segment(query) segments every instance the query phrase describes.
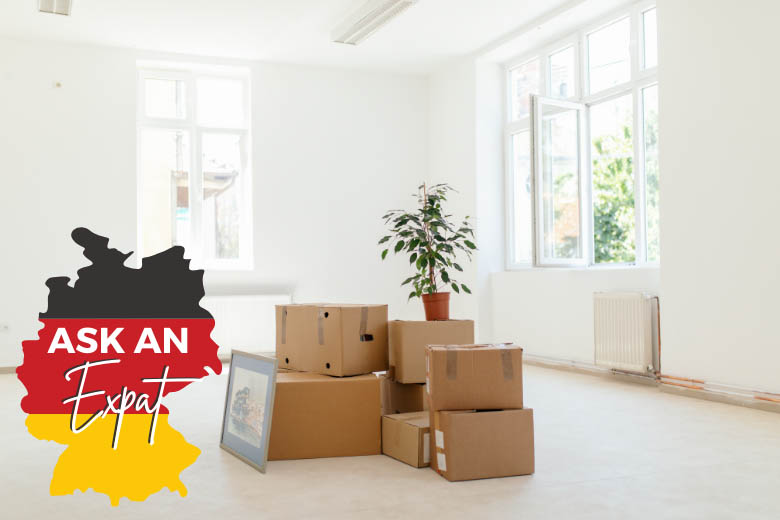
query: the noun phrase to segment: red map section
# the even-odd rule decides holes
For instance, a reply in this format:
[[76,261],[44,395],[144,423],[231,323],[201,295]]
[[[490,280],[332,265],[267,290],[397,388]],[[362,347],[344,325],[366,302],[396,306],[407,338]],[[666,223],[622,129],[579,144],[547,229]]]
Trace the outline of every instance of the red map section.
[[[205,318],[187,319],[146,319],[40,319],[44,326],[39,332],[39,339],[23,342],[24,362],[16,372],[29,393],[21,402],[23,411],[29,414],[71,414],[73,403],[62,404],[63,400],[76,395],[83,370],[71,374],[69,382],[64,377],[67,371],[87,361],[94,362],[107,359],[120,359],[119,363],[90,367],[87,375],[82,393],[104,390],[106,394],[82,399],[77,413],[93,413],[106,408],[106,395],[112,396],[121,392],[124,386],[138,394],[149,394],[149,405],[154,406],[160,383],[142,382],[142,379],[162,377],[165,366],[169,367],[167,378],[201,378],[207,376],[206,365],[217,374],[221,373],[222,366],[217,357],[218,346],[209,336],[214,327],[214,320]],[[72,354],[61,348],[52,353],[47,353],[58,328],[66,328],[74,349],[79,343],[77,338],[78,330],[86,327],[97,329],[98,350],[88,355],[77,352]],[[144,328],[151,328],[162,352],[163,348],[164,329],[169,327],[178,339],[183,328],[187,328],[187,353],[181,353],[175,344],[171,344],[169,353],[156,353],[149,349],[134,353]],[[125,352],[120,354],[110,347],[105,355],[100,353],[100,328],[107,328],[109,336],[115,328],[124,328],[116,339]],[[170,383],[165,384],[164,394],[177,391],[187,386],[189,382]],[[137,412],[134,407],[125,413],[146,413],[143,409]],[[162,406],[160,413],[167,414],[168,410]]]

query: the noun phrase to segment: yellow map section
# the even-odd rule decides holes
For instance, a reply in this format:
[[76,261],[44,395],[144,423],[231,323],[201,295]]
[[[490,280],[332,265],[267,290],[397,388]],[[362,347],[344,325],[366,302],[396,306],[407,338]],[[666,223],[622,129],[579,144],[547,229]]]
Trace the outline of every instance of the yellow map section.
[[[70,414],[29,414],[25,423],[30,433],[38,439],[54,441],[68,446],[59,458],[54,470],[50,488],[51,495],[72,495],[77,488],[83,492],[90,488],[109,496],[112,505],[116,507],[123,496],[135,501],[143,501],[150,495],[166,487],[172,492],[178,491],[181,496],[186,496],[187,490],[179,478],[180,472],[195,462],[201,452],[198,448],[188,443],[181,434],[168,424],[168,415],[159,414],[153,446],[147,442],[152,416],[147,414],[126,414],[123,419],[117,449],[111,449],[116,415],[109,415],[104,419],[99,418],[79,434],[72,433],[70,429]],[[77,424],[81,426],[90,416],[79,414]]]

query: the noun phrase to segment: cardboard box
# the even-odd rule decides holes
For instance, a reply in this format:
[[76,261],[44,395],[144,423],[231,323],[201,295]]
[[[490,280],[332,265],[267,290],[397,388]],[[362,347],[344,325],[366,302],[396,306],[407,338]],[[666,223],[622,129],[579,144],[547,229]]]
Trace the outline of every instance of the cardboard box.
[[534,470],[534,433],[532,408],[494,411],[444,411],[432,412],[433,418],[432,431],[435,450],[431,465],[437,472],[450,481],[456,481],[532,474]]
[[429,415],[427,411],[387,415],[382,417],[382,452],[387,455],[418,468],[428,466],[430,459],[430,440]]
[[417,383],[409,384],[403,384],[396,381],[392,380],[389,373],[381,378],[381,393],[382,415],[400,414],[410,412],[417,412],[427,410],[427,400],[425,392],[425,385]]
[[359,375],[387,370],[388,366],[387,319],[388,305],[342,305],[320,304],[276,305],[276,354],[280,367],[335,376]]
[[508,409],[518,409],[523,407],[522,390],[522,347],[510,344],[496,345],[452,345],[448,346],[434,345],[427,347],[427,363],[428,375],[426,387],[431,410]]
[[425,348],[431,344],[443,345],[458,344],[469,344],[474,343],[474,322],[470,320],[424,321],[404,321],[397,320],[388,322],[389,349],[389,365],[394,368],[394,379],[403,383],[425,383]]
[[380,380],[374,374],[341,378],[337,378],[310,373],[280,371],[277,376],[268,459],[273,460],[367,455],[381,454]]

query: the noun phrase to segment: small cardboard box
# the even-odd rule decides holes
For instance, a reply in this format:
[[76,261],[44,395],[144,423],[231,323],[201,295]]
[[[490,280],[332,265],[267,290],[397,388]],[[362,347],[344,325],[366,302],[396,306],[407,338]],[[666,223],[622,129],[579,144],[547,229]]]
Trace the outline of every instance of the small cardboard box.
[[532,409],[513,409],[515,410],[483,411],[444,411],[432,412],[433,420],[432,431],[435,450],[431,465],[437,472],[450,481],[456,481],[533,474],[534,470],[534,433]]
[[387,319],[388,305],[342,305],[320,304],[276,305],[276,355],[280,367],[335,376],[345,376],[365,374],[387,370],[388,364]]
[[394,369],[394,379],[402,383],[425,383],[425,348],[430,344],[443,345],[466,344],[474,343],[474,322],[470,320],[424,321],[407,321],[396,320],[388,322],[389,349],[389,363]]
[[428,466],[430,461],[430,441],[429,414],[425,412],[416,412],[387,415],[382,418],[382,449],[383,453],[417,468]]
[[268,460],[276,460],[366,455],[381,454],[380,380],[373,374],[352,377],[338,378],[309,373],[280,371],[277,375]]
[[410,412],[417,412],[427,410],[427,400],[425,392],[425,385],[417,383],[409,384],[403,384],[393,380],[389,373],[381,378],[381,391],[382,415],[400,414]]
[[431,410],[508,409],[523,408],[522,381],[522,347],[510,344],[498,344],[496,345],[430,345],[427,349],[427,367],[428,375],[426,385]]

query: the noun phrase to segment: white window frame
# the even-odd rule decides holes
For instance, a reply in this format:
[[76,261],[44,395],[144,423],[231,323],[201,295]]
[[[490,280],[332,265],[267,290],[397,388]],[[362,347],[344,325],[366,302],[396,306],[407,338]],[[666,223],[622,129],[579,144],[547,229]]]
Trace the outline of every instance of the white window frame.
[[[141,131],[150,128],[173,130],[181,130],[189,134],[190,150],[189,205],[190,210],[192,250],[186,252],[185,257],[191,259],[193,267],[211,270],[252,270],[254,265],[252,219],[251,88],[249,70],[244,68],[214,68],[195,66],[191,68],[175,65],[168,68],[153,66],[147,67],[139,64],[137,72],[137,198],[138,204],[137,237],[138,251],[137,260],[140,266],[141,258],[158,252],[142,250],[142,212]],[[239,257],[234,259],[205,258],[202,225],[203,181],[201,144],[203,134],[218,134],[240,135],[242,143],[242,162],[244,167],[239,176],[238,183],[240,206],[239,235]],[[243,106],[244,122],[238,127],[210,127],[197,124],[197,81],[201,79],[228,79],[241,81],[243,85]],[[185,119],[155,118],[146,116],[145,83],[147,79],[177,80],[185,83]]]
[[[506,223],[506,270],[516,270],[541,267],[564,267],[604,269],[637,266],[657,266],[659,262],[647,262],[646,227],[643,100],[642,93],[644,88],[658,84],[657,67],[644,68],[644,28],[642,22],[643,13],[657,6],[653,0],[640,2],[614,11],[575,32],[505,63],[505,127],[504,131]],[[540,61],[540,92],[535,98],[547,101],[585,104],[583,132],[580,139],[583,144],[581,161],[584,165],[580,206],[583,237],[583,259],[562,261],[543,258],[538,198],[538,150],[537,101],[533,102],[529,116],[513,121],[511,73],[512,69],[537,59]],[[590,135],[590,107],[627,94],[633,95],[633,150],[636,245],[635,263],[594,263],[591,142]],[[592,94],[589,91],[587,37],[592,33],[626,17],[630,18],[631,31],[630,44],[631,76],[629,81]],[[526,130],[531,130],[531,156],[532,214],[527,225],[531,225],[532,259],[527,262],[515,262],[515,229],[517,221],[514,206],[515,181],[512,142],[513,135]],[[572,45],[575,47],[575,82],[574,95],[564,100],[549,97],[550,56]]]

